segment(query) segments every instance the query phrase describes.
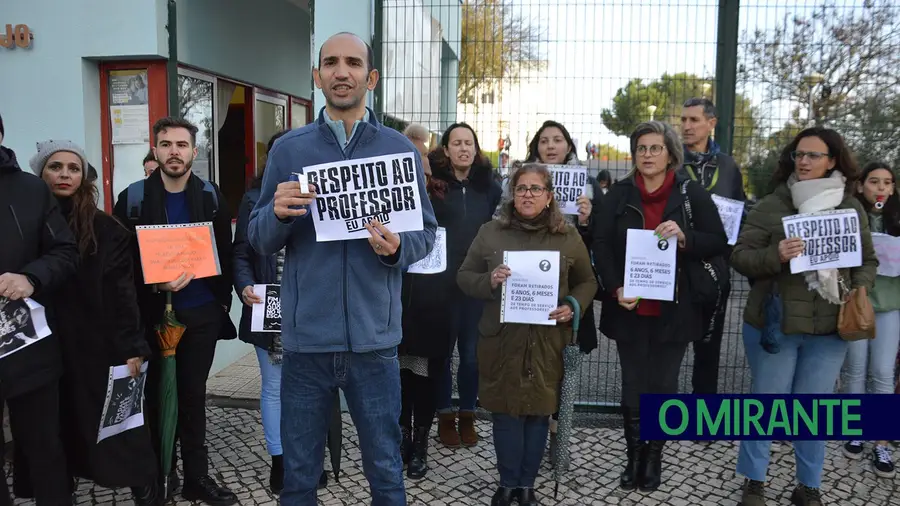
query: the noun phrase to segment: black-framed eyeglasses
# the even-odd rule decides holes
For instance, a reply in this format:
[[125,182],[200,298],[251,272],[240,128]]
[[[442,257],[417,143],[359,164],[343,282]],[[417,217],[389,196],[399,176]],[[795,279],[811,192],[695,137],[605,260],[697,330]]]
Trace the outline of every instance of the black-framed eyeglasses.
[[523,185],[519,185],[514,188],[514,192],[516,196],[524,196],[530,191],[532,195],[536,197],[540,197],[544,192],[546,188],[536,185],[527,186]]
[[636,151],[637,155],[644,155],[649,151],[650,156],[657,156],[662,153],[665,149],[664,145],[655,144],[650,146],[641,145],[637,146]]
[[796,162],[801,160],[802,158],[806,157],[809,161],[814,162],[818,161],[826,157],[830,157],[829,153],[819,152],[813,152],[793,151],[791,154],[791,159]]

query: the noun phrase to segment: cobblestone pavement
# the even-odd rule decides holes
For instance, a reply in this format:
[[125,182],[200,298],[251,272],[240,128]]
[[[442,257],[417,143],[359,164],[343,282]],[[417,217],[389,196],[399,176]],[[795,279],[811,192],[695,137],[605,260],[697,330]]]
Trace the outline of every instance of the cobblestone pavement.
[[[623,447],[616,429],[579,429],[575,431],[571,447],[573,452],[572,469],[560,486],[559,500],[552,498],[553,483],[549,467],[543,467],[537,486],[543,505],[668,505],[672,506],[705,505],[713,506],[738,504],[740,481],[732,472],[737,454],[737,443],[717,442],[710,445],[682,442],[671,443],[665,449],[664,486],[652,494],[628,493],[617,490],[617,476],[623,464]],[[216,477],[238,492],[242,505],[275,505],[278,500],[266,490],[269,460],[266,452],[258,410],[210,407],[208,427],[211,465]],[[495,488],[496,478],[489,423],[482,421],[477,428],[484,439],[476,448],[451,450],[433,444],[430,451],[432,470],[427,478],[418,482],[407,481],[409,505],[487,505]],[[837,443],[829,443],[823,487],[828,506],[875,506],[900,505],[900,477],[893,480],[876,479],[866,460],[850,463],[844,458]],[[345,415],[343,471],[339,484],[332,481],[319,494],[320,504],[326,506],[369,505],[369,497],[356,435],[349,418]],[[789,446],[773,452],[769,475],[769,505],[788,505],[793,473],[794,458]],[[77,492],[77,505],[132,505],[127,489],[113,491],[82,483]],[[191,504],[176,497],[177,506]],[[34,504],[17,499],[16,505]]]

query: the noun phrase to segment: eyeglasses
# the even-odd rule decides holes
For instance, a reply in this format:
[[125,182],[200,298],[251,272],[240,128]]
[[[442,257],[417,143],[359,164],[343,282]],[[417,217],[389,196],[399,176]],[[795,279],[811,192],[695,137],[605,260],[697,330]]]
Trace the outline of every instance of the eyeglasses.
[[536,197],[540,197],[544,192],[546,188],[537,185],[527,186],[523,185],[519,185],[514,188],[514,192],[516,196],[524,196],[530,191],[532,195]]
[[809,159],[809,161],[814,162],[821,160],[824,157],[830,157],[829,153],[817,152],[811,152],[795,151],[791,153],[791,157],[793,161],[799,161],[805,157]]
[[663,145],[656,144],[649,146],[641,145],[637,146],[636,151],[637,155],[645,155],[649,150],[650,156],[657,156],[663,152],[666,146]]

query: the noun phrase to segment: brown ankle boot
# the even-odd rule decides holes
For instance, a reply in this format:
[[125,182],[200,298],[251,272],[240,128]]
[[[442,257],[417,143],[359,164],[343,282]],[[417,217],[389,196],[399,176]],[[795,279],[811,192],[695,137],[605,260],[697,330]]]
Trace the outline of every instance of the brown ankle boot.
[[458,448],[461,444],[459,432],[457,430],[456,417],[456,413],[452,412],[447,413],[439,413],[439,439],[444,446],[450,448]]
[[479,439],[476,431],[474,422],[475,420],[475,416],[474,412],[461,412],[459,415],[459,434],[462,444],[468,447],[476,445]]

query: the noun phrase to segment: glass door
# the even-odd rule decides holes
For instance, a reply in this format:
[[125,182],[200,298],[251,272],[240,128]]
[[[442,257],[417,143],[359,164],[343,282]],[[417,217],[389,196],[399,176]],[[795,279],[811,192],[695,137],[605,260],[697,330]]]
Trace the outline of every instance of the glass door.
[[257,176],[264,170],[267,158],[267,146],[271,137],[287,128],[287,97],[282,95],[270,94],[257,90],[255,96],[254,118],[255,128],[256,163],[255,172]]
[[216,157],[216,124],[214,115],[217,96],[216,77],[179,68],[178,85],[180,116],[194,124],[198,129],[196,140],[196,145],[198,152],[192,166],[192,173],[203,179],[218,182],[215,163]]

